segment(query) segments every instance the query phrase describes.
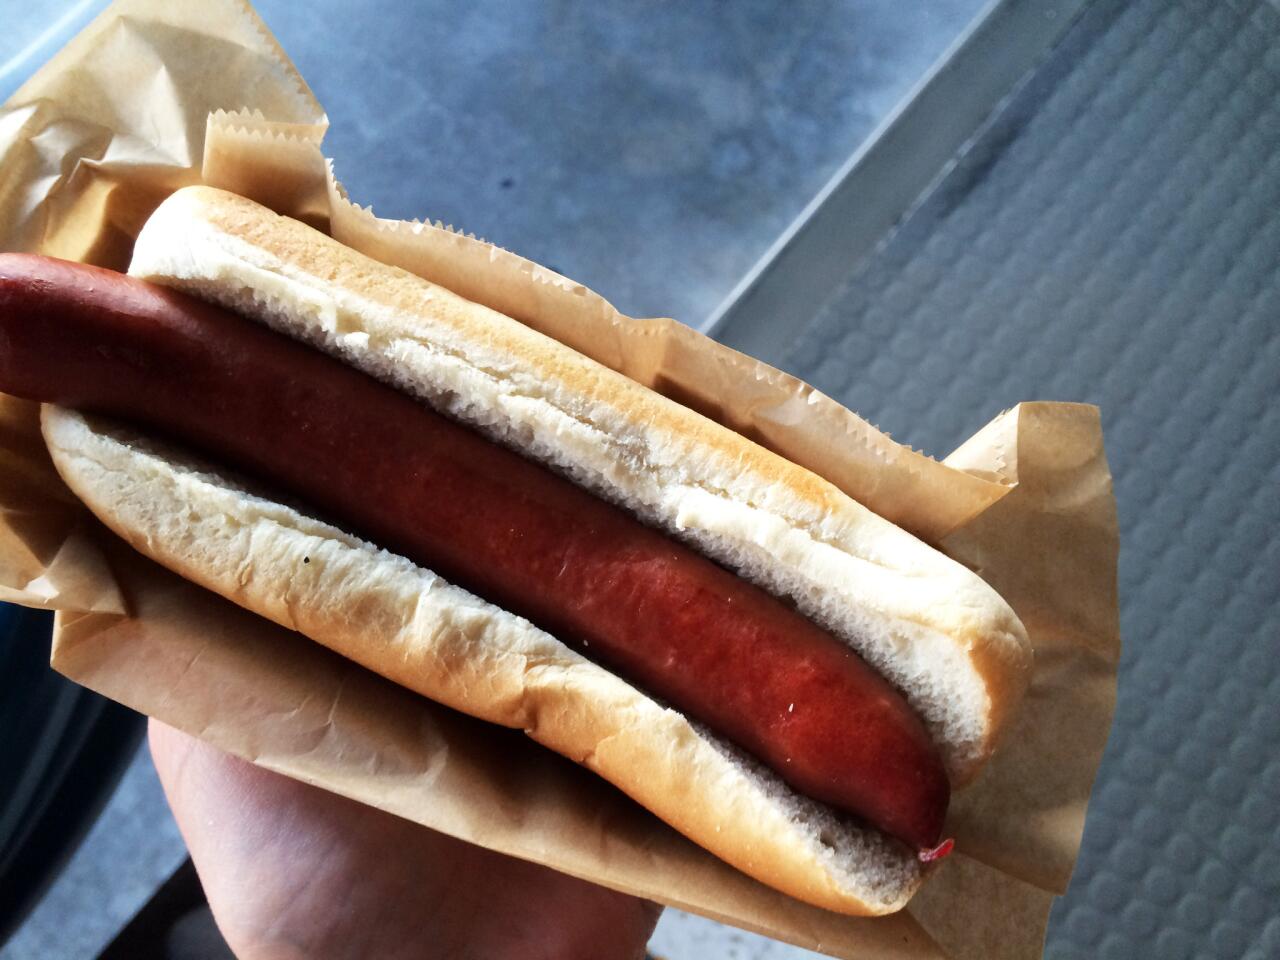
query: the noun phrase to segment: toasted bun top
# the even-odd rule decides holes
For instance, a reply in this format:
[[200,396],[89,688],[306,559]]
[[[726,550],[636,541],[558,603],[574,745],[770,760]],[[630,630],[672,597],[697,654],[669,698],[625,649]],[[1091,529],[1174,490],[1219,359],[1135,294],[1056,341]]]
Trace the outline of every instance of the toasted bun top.
[[931,729],[955,786],[970,780],[991,753],[1002,723],[1018,700],[1030,674],[1030,647],[1023,627],[1009,606],[980,577],[858,504],[824,479],[536,331],[407,272],[372,260],[309,227],[231,193],[192,186],[170,196],[153,214],[138,239],[129,273],[226,306],[324,350],[539,461],[677,537],[771,592],[791,599],[802,612],[851,646],[901,689]]

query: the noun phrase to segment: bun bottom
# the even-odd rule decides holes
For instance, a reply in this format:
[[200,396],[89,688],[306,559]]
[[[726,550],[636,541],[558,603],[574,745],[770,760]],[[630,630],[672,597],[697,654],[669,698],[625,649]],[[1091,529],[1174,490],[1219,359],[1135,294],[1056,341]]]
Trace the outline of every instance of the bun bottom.
[[432,700],[490,722],[521,729],[534,740],[593,770],[696,843],[752,877],[808,903],[851,915],[884,915],[904,907],[928,871],[906,846],[792,791],[771,771],[528,622],[441,579],[434,573],[262,494],[204,462],[112,423],[45,405],[41,425],[54,462],[63,479],[102,521],[137,550],[183,576]]

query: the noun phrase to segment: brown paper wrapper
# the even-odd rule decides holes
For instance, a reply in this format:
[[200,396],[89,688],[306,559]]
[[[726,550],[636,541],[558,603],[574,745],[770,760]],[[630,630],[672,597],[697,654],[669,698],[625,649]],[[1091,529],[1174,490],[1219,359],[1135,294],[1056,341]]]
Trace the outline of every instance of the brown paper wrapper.
[[978,571],[1012,603],[1030,632],[1037,656],[1030,692],[1003,747],[977,784],[955,795],[950,826],[960,849],[905,911],[883,919],[848,918],[800,903],[739,874],[671,830],[608,785],[510,731],[483,725],[409,693],[308,641],[196,588],[131,551],[93,519],[57,479],[40,439],[33,404],[0,397],[0,599],[57,609],[52,665],[79,682],[251,761],[487,847],[841,958],[1038,957],[1053,896],[1065,889],[1078,850],[1087,800],[1112,718],[1119,646],[1116,576],[1117,524],[1097,410],[1077,404],[1027,403],[999,416],[942,463],[907,449],[802,382],[666,320],[621,317],[602,297],[543,267],[439,224],[385,221],[350,202],[320,152],[327,119],[304,82],[250,8],[229,0],[193,5],[126,0],[112,5],[0,110],[0,245],[123,268],[145,216],[176,187],[202,181],[239,192],[331,232],[343,242],[509,314],[801,463]]

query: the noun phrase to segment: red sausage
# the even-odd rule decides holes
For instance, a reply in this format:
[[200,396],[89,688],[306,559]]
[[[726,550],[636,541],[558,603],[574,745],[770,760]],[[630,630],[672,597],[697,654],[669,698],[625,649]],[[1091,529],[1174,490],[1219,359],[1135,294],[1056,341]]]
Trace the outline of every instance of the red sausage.
[[863,818],[921,851],[939,843],[950,787],[937,750],[902,696],[845,646],[782,603],[622,511],[339,361],[224,310],[113,272],[26,255],[0,255],[0,389],[22,397],[115,416],[179,441],[311,503],[329,518],[533,621],[760,758],[799,792]]

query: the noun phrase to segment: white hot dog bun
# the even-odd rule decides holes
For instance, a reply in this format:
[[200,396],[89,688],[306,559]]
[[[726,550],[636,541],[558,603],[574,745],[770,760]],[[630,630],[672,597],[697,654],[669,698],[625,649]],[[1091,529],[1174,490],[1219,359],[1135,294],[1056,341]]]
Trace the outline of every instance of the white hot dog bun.
[[[781,597],[858,652],[901,690],[925,721],[956,787],[972,779],[989,755],[1029,676],[1030,651],[1024,629],[1008,605],[976,575],[859,505],[820,477],[501,314],[366,257],[307,227],[226,192],[196,186],[177,192],[155,212],[138,239],[130,274],[218,303],[328,352],[561,473]],[[141,551],[199,583],[435,700],[488,720],[524,729],[535,739],[599,772],[665,820],[732,865],[799,898],[848,913],[880,914],[901,908],[924,874],[906,848],[792,792],[780,779],[531,624],[440,580],[429,571],[261,496],[226,475],[110,424],[46,407],[44,431],[59,472],[99,517]]]

